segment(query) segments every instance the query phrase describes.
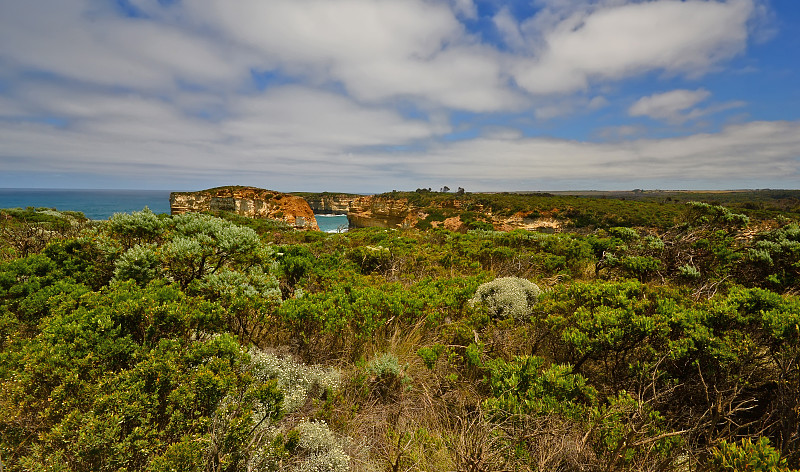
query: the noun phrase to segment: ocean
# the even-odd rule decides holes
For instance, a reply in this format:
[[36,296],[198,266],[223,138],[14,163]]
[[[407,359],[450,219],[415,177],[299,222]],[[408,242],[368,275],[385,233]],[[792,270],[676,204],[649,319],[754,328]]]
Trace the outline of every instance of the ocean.
[[348,228],[348,220],[346,215],[338,215],[316,214],[315,217],[321,231],[329,233],[346,232]]
[[[169,198],[170,191],[166,190],[86,190],[64,189],[0,189],[0,208],[16,208],[37,207],[54,208],[61,211],[82,211],[86,217],[95,220],[106,220],[115,213],[127,213],[135,211],[140,211],[146,207],[155,213],[170,213]],[[347,229],[348,222],[346,215],[316,215],[317,220],[321,231],[330,232],[339,232]]]
[[86,217],[95,220],[106,220],[115,213],[128,213],[134,211],[140,211],[146,207],[155,213],[170,213],[169,197],[170,191],[164,190],[98,190],[54,189],[0,189],[0,208],[15,208],[38,207],[54,208],[60,211],[82,211]]

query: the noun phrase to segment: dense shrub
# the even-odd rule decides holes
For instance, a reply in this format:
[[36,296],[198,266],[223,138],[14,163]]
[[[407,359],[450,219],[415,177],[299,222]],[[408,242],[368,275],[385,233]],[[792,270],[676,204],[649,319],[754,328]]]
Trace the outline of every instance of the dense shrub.
[[[556,196],[497,194],[477,203],[472,196],[421,192],[423,207],[439,208],[439,197],[452,199],[442,210],[430,212],[432,222],[465,211],[461,221],[482,222],[485,208],[559,219],[578,233],[476,230],[467,232],[369,229],[336,234],[269,229],[240,220],[203,215],[157,216],[147,211],[115,216],[107,223],[57,225],[71,219],[49,210],[19,210],[29,221],[3,219],[6,228],[49,224],[53,237],[24,256],[9,244],[0,244],[4,262],[0,263],[0,455],[7,470],[135,471],[334,470],[727,470],[751,466],[777,470],[800,466],[800,422],[797,393],[800,382],[800,300],[796,297],[798,225],[784,218],[747,227],[748,218],[715,204],[647,203]],[[770,211],[759,201],[748,216]]]
[[482,305],[496,317],[508,317],[521,320],[529,316],[541,292],[538,286],[527,280],[516,277],[503,277],[480,285],[470,303],[474,305]]
[[780,453],[771,446],[767,438],[761,437],[754,442],[749,439],[744,439],[738,442],[723,441],[713,452],[711,470],[721,472],[735,471],[772,472],[790,472],[785,459],[780,458]]

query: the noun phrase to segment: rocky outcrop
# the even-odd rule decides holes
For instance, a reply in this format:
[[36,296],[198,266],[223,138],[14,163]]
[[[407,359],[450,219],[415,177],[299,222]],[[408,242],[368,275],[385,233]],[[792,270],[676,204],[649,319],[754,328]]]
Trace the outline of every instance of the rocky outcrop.
[[424,213],[409,203],[407,199],[401,198],[397,199],[378,196],[363,196],[351,200],[348,213],[349,226],[356,228],[372,227],[389,228],[397,228],[412,227],[420,220],[425,217]]
[[252,218],[265,218],[281,220],[296,228],[319,230],[313,211],[307,202],[301,197],[274,191],[251,187],[237,187],[221,187],[195,192],[171,192],[170,197],[170,206],[172,215],[188,212],[219,211],[225,211]]
[[355,199],[359,197],[358,195],[350,194],[320,193],[322,194],[312,194],[304,197],[315,214],[328,214],[345,215],[349,213],[350,209],[350,203]]
[[[451,231],[464,232],[470,227],[461,216],[468,210],[474,222],[475,214],[479,215],[478,219],[489,223],[497,231],[510,231],[516,229],[545,232],[559,232],[565,222],[549,217],[545,217],[533,212],[518,212],[510,216],[496,215],[482,205],[474,202],[466,202],[456,199],[439,201],[433,207],[421,208],[413,204],[406,198],[395,198],[385,195],[363,196],[351,199],[347,216],[351,228],[367,227],[396,228],[428,227],[422,223],[428,221],[431,227],[443,227]],[[430,221],[430,212],[436,212],[441,209],[441,219]]]
[[504,218],[493,218],[492,220],[495,230],[502,231],[511,231],[515,229],[524,229],[530,231],[550,233],[559,232],[565,223],[554,218],[542,217],[531,218],[530,213],[522,212],[518,212],[510,217]]

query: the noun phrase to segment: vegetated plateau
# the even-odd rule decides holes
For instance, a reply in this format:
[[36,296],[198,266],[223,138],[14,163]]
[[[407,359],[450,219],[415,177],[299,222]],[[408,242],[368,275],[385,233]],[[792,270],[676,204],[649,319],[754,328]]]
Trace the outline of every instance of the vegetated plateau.
[[[800,191],[764,191],[720,193],[642,192],[597,195],[440,193],[422,190],[385,194],[412,202],[425,216],[402,229],[364,228],[338,234],[294,230],[281,221],[245,218],[231,213],[156,215],[147,210],[92,223],[76,212],[32,208],[0,210],[0,458],[3,470],[18,471],[554,471],[599,471],[790,470],[800,463]],[[545,231],[497,231],[492,215],[555,219],[559,224]],[[443,223],[459,218],[456,232]]]

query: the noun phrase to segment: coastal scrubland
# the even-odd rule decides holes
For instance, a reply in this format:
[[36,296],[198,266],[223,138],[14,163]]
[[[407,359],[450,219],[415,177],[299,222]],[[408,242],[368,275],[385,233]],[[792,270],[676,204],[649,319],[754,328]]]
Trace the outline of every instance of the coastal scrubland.
[[[463,232],[432,225],[399,229],[359,229],[337,234],[294,230],[279,222],[219,214],[154,215],[149,209],[93,223],[78,213],[34,208],[0,211],[0,461],[10,471],[597,471],[791,470],[800,467],[800,230],[796,195],[663,195],[649,200],[636,191],[633,196],[464,195],[497,213],[531,212],[564,218],[558,232],[496,231],[472,206],[461,206]],[[422,191],[404,195],[438,218],[436,200],[454,196]]]

